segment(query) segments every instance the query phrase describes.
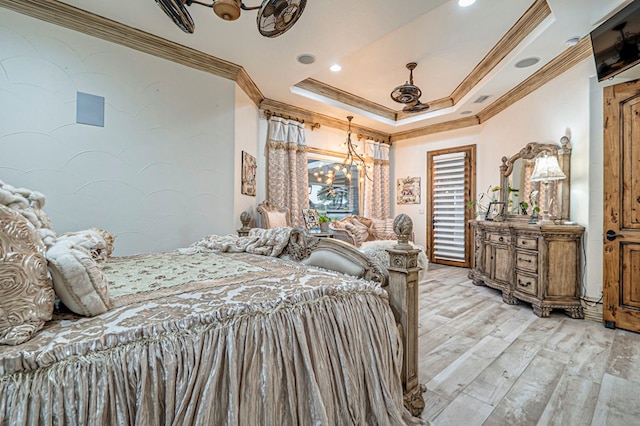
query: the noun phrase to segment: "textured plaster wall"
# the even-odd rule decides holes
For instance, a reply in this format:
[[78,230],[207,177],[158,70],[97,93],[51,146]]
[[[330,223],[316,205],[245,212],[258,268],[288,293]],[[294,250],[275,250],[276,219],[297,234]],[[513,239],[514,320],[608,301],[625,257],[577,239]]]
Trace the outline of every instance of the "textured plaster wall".
[[[234,146],[235,83],[227,80],[12,12],[0,8],[0,181],[42,192],[47,196],[46,208],[58,233],[98,226],[117,234],[115,255],[173,249],[186,245],[209,233],[225,234],[234,231],[234,169],[236,161]],[[75,123],[77,91],[105,97],[105,127],[96,127]]]
[[[234,178],[234,194],[235,205],[233,218],[235,229],[239,229],[242,225],[239,218],[240,214],[244,211],[248,211],[254,218],[257,214],[256,209],[257,204],[264,199],[264,164],[258,164],[259,160],[258,147],[260,138],[259,133],[259,111],[255,105],[239,86],[236,85],[235,143]],[[242,150],[256,158],[258,166],[256,173],[256,196],[252,196],[241,194]]]

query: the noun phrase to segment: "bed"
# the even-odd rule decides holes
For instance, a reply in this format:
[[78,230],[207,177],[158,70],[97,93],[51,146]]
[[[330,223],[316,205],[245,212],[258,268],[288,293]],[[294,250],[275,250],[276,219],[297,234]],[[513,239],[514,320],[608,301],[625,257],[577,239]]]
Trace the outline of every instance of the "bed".
[[[12,345],[0,345],[0,424],[150,424],[408,424],[421,422],[414,417],[423,409],[422,386],[417,383],[417,336],[414,324],[416,304],[414,293],[418,270],[410,250],[400,245],[391,251],[391,265],[386,271],[345,243],[310,236],[292,231],[278,256],[257,255],[243,250],[217,250],[195,245],[184,250],[106,259],[99,270],[109,281],[108,311],[87,317],[59,307],[25,341]],[[43,246],[24,239],[34,237],[33,226],[21,216],[0,205],[0,257],[5,267],[25,245],[35,253],[21,258],[21,265],[30,265],[42,275],[42,262],[37,255]],[[38,301],[51,298],[45,287]],[[8,278],[10,268],[4,268],[0,278]]]

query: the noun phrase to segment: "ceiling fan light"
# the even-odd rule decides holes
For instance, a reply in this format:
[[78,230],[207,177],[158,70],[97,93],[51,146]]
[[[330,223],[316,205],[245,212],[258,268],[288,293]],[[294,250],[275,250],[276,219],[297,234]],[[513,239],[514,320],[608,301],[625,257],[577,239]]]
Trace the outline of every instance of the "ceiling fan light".
[[225,20],[230,21],[236,20],[240,17],[241,11],[241,0],[216,0],[213,4],[213,10],[216,15]]

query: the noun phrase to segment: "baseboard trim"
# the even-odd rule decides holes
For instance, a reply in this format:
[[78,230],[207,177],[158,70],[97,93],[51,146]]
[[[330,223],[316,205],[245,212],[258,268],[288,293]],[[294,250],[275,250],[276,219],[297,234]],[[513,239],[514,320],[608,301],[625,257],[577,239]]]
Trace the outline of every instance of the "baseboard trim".
[[583,300],[583,311],[584,309],[585,320],[588,320],[600,323],[603,323],[603,313],[602,304],[597,304],[593,305],[593,303],[585,303]]

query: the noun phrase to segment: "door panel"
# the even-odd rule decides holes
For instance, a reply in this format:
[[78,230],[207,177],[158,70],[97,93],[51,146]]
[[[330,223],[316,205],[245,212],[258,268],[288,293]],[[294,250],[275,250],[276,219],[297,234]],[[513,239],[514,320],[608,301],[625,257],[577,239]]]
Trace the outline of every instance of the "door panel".
[[603,318],[607,327],[617,327],[640,332],[640,141],[640,81],[634,81],[604,88],[604,203],[603,269]]
[[628,244],[624,243],[622,246],[622,261],[628,271],[628,273],[623,272],[620,286],[622,290],[621,295],[621,307],[625,309],[635,309],[640,310],[640,286],[636,283],[640,283],[640,244]]
[[509,247],[505,246],[495,246],[495,279],[507,283],[511,283],[513,280],[512,273],[513,269],[511,265],[511,261],[512,257]]

